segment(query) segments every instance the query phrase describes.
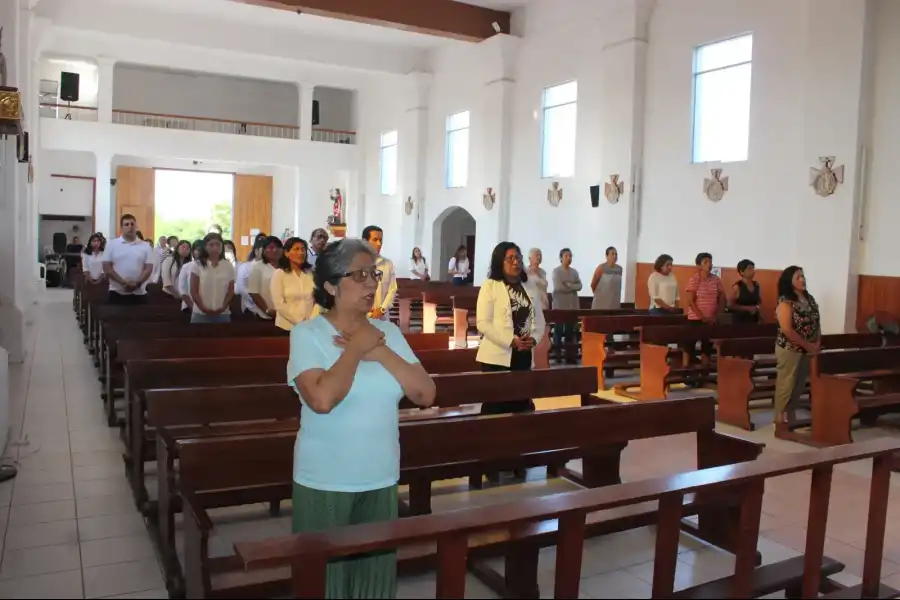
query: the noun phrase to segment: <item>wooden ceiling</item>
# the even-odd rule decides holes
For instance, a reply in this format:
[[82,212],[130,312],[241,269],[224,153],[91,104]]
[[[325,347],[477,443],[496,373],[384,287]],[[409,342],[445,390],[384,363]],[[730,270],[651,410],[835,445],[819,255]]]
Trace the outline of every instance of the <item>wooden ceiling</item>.
[[238,2],[298,13],[376,25],[441,37],[474,42],[482,41],[496,34],[492,24],[497,23],[503,33],[510,33],[510,13],[476,6],[453,0],[231,0]]

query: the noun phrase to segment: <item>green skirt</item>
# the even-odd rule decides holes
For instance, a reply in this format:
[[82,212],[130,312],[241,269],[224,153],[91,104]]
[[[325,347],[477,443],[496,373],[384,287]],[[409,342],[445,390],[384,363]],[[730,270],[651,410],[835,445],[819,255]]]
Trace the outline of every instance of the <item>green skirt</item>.
[[[293,483],[292,529],[294,533],[315,532],[344,526],[388,520],[397,518],[397,486],[362,492],[340,492],[316,490]],[[397,577],[396,552],[388,551],[355,556],[332,561],[327,565],[326,599],[391,599],[396,597]]]

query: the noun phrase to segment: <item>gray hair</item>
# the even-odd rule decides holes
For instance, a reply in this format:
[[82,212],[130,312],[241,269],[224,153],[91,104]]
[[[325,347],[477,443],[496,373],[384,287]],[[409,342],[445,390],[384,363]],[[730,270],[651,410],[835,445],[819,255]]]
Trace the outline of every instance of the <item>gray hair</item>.
[[375,260],[377,255],[375,251],[369,243],[358,238],[347,238],[330,243],[318,256],[316,260],[314,279],[316,287],[314,295],[316,301],[323,309],[331,309],[334,304],[334,296],[327,292],[325,288],[325,282],[336,286],[347,272],[354,258],[359,254],[365,254]]
[[532,247],[529,251],[528,254],[529,258],[532,256],[536,253],[542,253],[541,249],[536,247]]

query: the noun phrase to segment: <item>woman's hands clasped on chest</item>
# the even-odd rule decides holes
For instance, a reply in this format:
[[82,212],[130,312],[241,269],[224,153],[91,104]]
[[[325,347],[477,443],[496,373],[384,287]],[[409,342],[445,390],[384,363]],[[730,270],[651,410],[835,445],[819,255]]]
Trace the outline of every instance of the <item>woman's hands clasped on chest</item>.
[[357,356],[362,360],[373,361],[379,360],[379,356],[383,351],[387,349],[384,332],[368,322],[352,333],[344,333],[334,336],[334,341],[335,345],[341,348],[346,352],[351,352]]

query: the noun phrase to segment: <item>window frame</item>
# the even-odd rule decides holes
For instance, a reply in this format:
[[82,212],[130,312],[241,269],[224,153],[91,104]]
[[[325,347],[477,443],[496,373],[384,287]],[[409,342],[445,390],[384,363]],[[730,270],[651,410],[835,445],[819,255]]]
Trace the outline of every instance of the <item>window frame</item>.
[[751,45],[755,40],[753,31],[747,31],[742,33],[711,41],[695,46],[692,53],[692,73],[691,88],[692,92],[691,111],[690,164],[697,164],[743,162],[749,161],[750,147],[750,130],[748,126],[746,156],[742,159],[724,160],[720,158],[708,160],[697,160],[696,152],[697,144],[697,127],[698,123],[697,112],[697,106],[698,96],[697,92],[698,82],[703,75],[727,70],[743,66],[750,65],[751,79],[751,109],[752,107],[752,79],[753,49],[751,48],[750,60],[732,63],[727,65],[701,71],[697,71],[700,52],[703,48],[748,37],[751,39]]
[[[578,79],[572,79],[566,81],[543,87],[541,94],[541,116],[540,165],[541,179],[570,178],[575,176],[577,160],[577,129],[578,113],[577,109],[578,101]],[[570,174],[563,174],[557,173],[551,174],[547,174],[545,160],[545,145],[547,141],[546,116],[547,110],[561,107],[570,105],[575,105],[575,129],[572,141],[573,147],[573,162]],[[572,83],[576,83],[576,89],[574,101],[558,103],[548,107],[546,100],[548,90],[549,90]]]
[[[470,132],[471,128],[471,114],[470,110],[461,110],[456,112],[448,114],[445,121],[445,177],[444,179],[445,189],[458,189],[467,187],[468,183],[471,141],[470,135],[467,135],[466,143],[465,162],[465,180],[460,184],[457,182],[451,182],[451,143],[452,135],[464,131]],[[451,122],[455,116],[466,114],[466,123],[465,127],[451,128]]]
[[[398,152],[399,138],[399,131],[395,129],[381,132],[379,140],[379,165],[380,191],[381,195],[386,196],[396,195],[397,191],[399,158]],[[384,172],[384,164],[385,150],[393,147],[395,154],[394,167],[392,175],[393,182],[392,191],[386,191]],[[391,144],[385,144],[385,135],[394,134],[394,142]]]

